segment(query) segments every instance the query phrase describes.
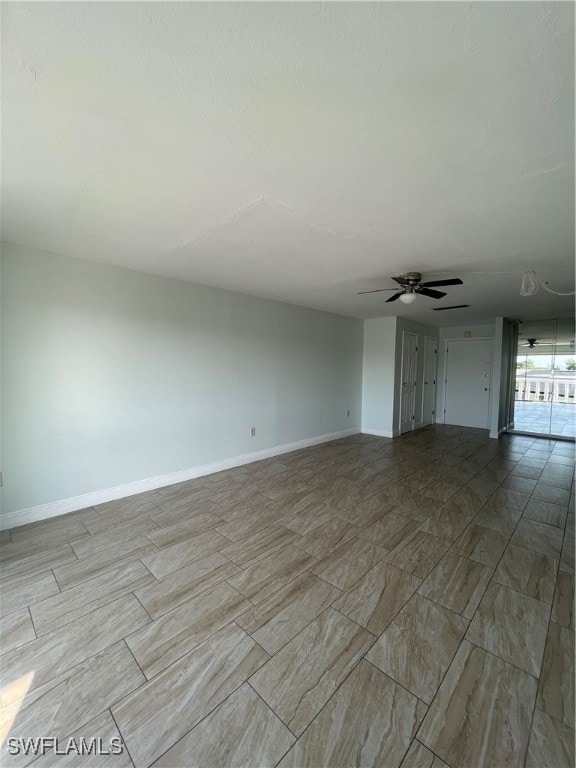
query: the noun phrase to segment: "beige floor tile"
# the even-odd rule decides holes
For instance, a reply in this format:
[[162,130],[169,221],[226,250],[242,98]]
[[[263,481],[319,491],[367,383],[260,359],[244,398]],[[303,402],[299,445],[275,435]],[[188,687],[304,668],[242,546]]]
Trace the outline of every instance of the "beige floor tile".
[[447,553],[438,564],[419,588],[418,592],[425,597],[467,618],[471,619],[490,581],[493,570],[483,565],[451,553]]
[[558,573],[551,620],[563,626],[573,630],[575,629],[574,607],[575,585],[575,575],[560,571]]
[[420,741],[453,768],[522,766],[527,748],[537,683],[533,677],[465,640],[461,645],[422,724],[417,736]]
[[526,768],[573,768],[575,761],[575,751],[574,747],[575,733],[573,729],[542,711],[536,708],[531,732],[526,763]]
[[553,526],[529,520],[523,519],[519,522],[511,540],[512,544],[535,551],[555,559],[560,557],[563,535],[561,530]]
[[244,597],[227,583],[223,582],[208,590],[197,595],[181,605],[126,637],[127,644],[148,680],[208,638],[247,609],[251,605]]
[[559,567],[561,571],[572,574],[575,574],[575,557],[576,551],[574,538],[565,536],[562,548]]
[[122,520],[123,516],[126,514],[147,516],[147,514],[150,510],[155,508],[155,502],[161,501],[163,497],[156,490],[152,490],[100,504],[95,507],[101,517],[114,521]]
[[364,499],[346,510],[338,509],[338,515],[348,522],[361,528],[367,527],[388,513],[392,511],[393,505],[383,502],[379,497],[375,496]]
[[[470,625],[466,639],[538,678],[540,672],[551,606],[506,587],[492,582],[487,590]],[[526,642],[526,637],[530,637],[530,643]]]
[[452,542],[459,536],[470,522],[472,518],[459,512],[454,511],[454,509],[441,507],[430,515],[424,522],[420,523],[418,530]]
[[519,510],[524,510],[530,498],[529,494],[522,493],[508,488],[502,488],[495,491],[495,493],[490,497],[489,501],[500,507]]
[[486,502],[485,498],[472,490],[461,489],[454,494],[444,505],[444,507],[464,515],[473,516],[483,507]]
[[327,499],[325,495],[321,494],[316,490],[307,486],[300,490],[296,490],[280,499],[268,502],[271,506],[271,508],[284,515],[284,517],[292,517],[306,513],[313,512],[327,505]]
[[254,766],[261,768],[273,768],[296,739],[293,735],[246,682],[233,693],[206,718],[154,763],[154,768],[173,768],[177,766],[209,766],[213,768],[250,768]]
[[[120,699],[136,689],[144,682],[144,677],[124,643],[120,642],[71,668],[64,674],[32,691],[9,707],[5,713],[10,737],[50,736],[63,739],[69,736]],[[2,762],[3,767],[27,765],[33,759],[32,755],[9,756],[6,742],[3,747]],[[85,758],[79,758],[75,765],[83,765]]]
[[240,542],[247,539],[256,534],[283,520],[283,514],[272,507],[263,510],[251,513],[236,520],[225,522],[221,521],[216,530],[232,542]]
[[236,575],[229,578],[227,582],[255,604],[260,603],[275,592],[284,587],[305,571],[315,564],[317,560],[307,553],[288,545],[254,564],[244,569]]
[[496,566],[503,553],[509,538],[506,534],[472,523],[455,542],[452,547],[452,552],[468,558],[492,568]]
[[[121,742],[120,734],[108,710],[78,729],[75,733],[68,735],[58,747],[61,752],[66,750],[67,746],[71,745],[71,752],[67,755],[48,754],[35,761],[34,768],[75,768],[79,766],[83,768],[134,768],[126,747]],[[102,752],[98,755],[95,748],[90,755],[86,751],[79,756],[71,744],[71,739],[81,749],[83,739],[89,748],[91,744],[102,746]],[[120,753],[116,755],[116,749],[122,749]]]
[[312,568],[312,572],[339,589],[344,591],[350,587],[387,554],[386,550],[357,538],[348,540],[345,544],[322,559]]
[[[439,768],[522,768],[535,698],[535,679],[516,666],[537,655],[542,640],[536,605],[553,614],[541,675],[539,712],[535,718],[530,749],[533,763],[563,765],[566,737],[573,727],[573,631],[574,515],[565,516],[573,481],[573,457],[562,443],[510,436],[491,442],[484,431],[435,425],[396,440],[358,435],[205,477],[24,526],[2,535],[1,572],[5,614],[1,627],[8,685],[2,696],[8,716],[18,714],[25,685],[31,683],[24,707],[49,705],[57,729],[79,712],[83,719],[66,736],[93,727],[112,733],[115,726],[106,710],[115,704],[114,687],[71,683],[74,674],[119,644],[136,671],[138,667],[123,638],[144,634],[154,618],[162,660],[149,683],[138,670],[139,699],[128,707],[132,741],[142,768],[156,759],[188,763],[189,751],[197,748],[200,762],[247,758],[249,766],[283,759],[286,766],[317,749],[341,756],[359,739],[359,765],[385,741],[389,750],[377,768],[397,764],[395,746],[402,735],[392,714],[378,731],[362,731],[362,717],[371,700],[358,685],[359,704],[345,692],[365,666],[404,697],[417,697],[361,657],[375,636],[393,634],[405,611],[420,602],[461,622],[473,617],[486,651],[464,639],[430,708],[444,707],[448,717],[436,718],[432,737],[449,742],[453,759],[412,738],[398,757],[405,768],[418,765]],[[302,729],[314,717],[294,748],[265,752],[275,738],[249,735],[265,725],[287,729],[245,681],[270,658],[266,651],[276,653],[267,666],[279,679],[266,684]],[[158,579],[135,589],[135,596],[118,597],[117,589],[133,589],[142,559],[156,562]],[[442,643],[427,641],[434,622],[425,618],[415,629],[429,644],[432,667],[440,663]],[[385,559],[373,565],[371,535],[388,535]],[[467,656],[452,697],[444,695],[461,652]],[[36,639],[27,604],[45,631],[60,622],[70,622]],[[73,698],[61,717],[55,689]],[[73,759],[45,757],[39,763],[77,766]],[[295,546],[271,535],[269,529],[283,529]],[[556,450],[569,459],[567,464],[546,462]],[[410,640],[409,631],[400,633],[394,651]],[[82,758],[83,764],[101,766],[101,759]],[[143,652],[154,654],[154,643],[143,643]],[[256,759],[254,740],[265,749]],[[494,567],[496,581],[485,591]],[[553,595],[555,561],[560,562]],[[96,701],[83,700],[95,688]],[[327,746],[321,740],[338,729]],[[181,619],[168,628],[170,615]],[[494,654],[509,653],[509,663]],[[233,563],[220,550],[237,557]]]
[[3,560],[0,569],[0,575],[3,591],[7,586],[12,580],[31,577],[70,562],[78,560],[69,543],[48,548],[42,547],[40,551],[27,555],[24,551],[22,555],[11,561]]
[[545,712],[570,727],[574,726],[575,705],[574,696],[574,653],[575,645],[574,632],[555,623],[550,623],[539,684],[537,706]]
[[385,562],[380,562],[368,572],[334,603],[334,608],[365,628],[375,635],[380,635],[420,585],[421,581],[408,573]]
[[532,479],[511,474],[502,482],[502,488],[506,488],[528,494],[532,493],[538,481]]
[[399,765],[426,711],[425,705],[385,675],[365,661],[361,661],[282,761],[278,768],[300,768],[304,766],[362,766],[368,768],[395,768]]
[[266,661],[268,655],[244,632],[233,624],[224,628],[157,676],[112,707],[112,713],[131,756],[136,768],[146,768],[171,747],[223,701]]
[[155,619],[182,604],[193,597],[215,586],[229,577],[241,572],[240,568],[216,552],[171,573],[135,591],[135,595],[152,618]]
[[161,549],[187,539],[193,536],[215,528],[223,523],[222,519],[213,514],[207,512],[189,517],[182,521],[165,525],[160,515],[155,517],[154,521],[159,525],[163,527],[147,532],[146,537],[157,547]]
[[366,656],[368,660],[423,701],[429,704],[432,700],[448,667],[454,656],[468,626],[468,620],[417,594],[412,597],[382,634]]
[[11,541],[2,545],[0,552],[0,566],[2,573],[9,571],[10,568],[19,563],[22,559],[35,557],[40,558],[44,553],[56,552],[60,549],[67,549],[67,551],[71,551],[68,543],[60,543],[46,544],[41,541],[37,541],[32,539],[25,539],[14,543]]
[[398,515],[422,522],[431,514],[443,504],[436,499],[432,499],[422,494],[417,494],[393,509],[394,513]]
[[133,561],[107,570],[107,572],[48,598],[31,606],[31,614],[35,629],[38,636],[44,635],[128,594],[154,580],[153,576],[140,561]]
[[567,513],[567,507],[563,507],[552,503],[532,498],[528,503],[524,511],[523,518],[527,520],[532,520],[560,528],[563,532],[566,521]]
[[542,469],[530,466],[528,466],[522,462],[519,462],[511,471],[510,475],[523,477],[531,479],[538,480],[542,473]]
[[152,522],[152,518],[162,511],[160,507],[150,503],[146,503],[137,506],[125,508],[123,511],[102,513],[98,513],[98,519],[93,519],[85,524],[90,534],[94,534],[104,533],[118,527],[132,523],[136,524],[140,521],[148,520]]
[[342,511],[337,511],[330,507],[324,505],[314,507],[289,518],[283,518],[282,523],[283,526],[303,536],[309,533],[324,524],[329,522],[340,515]]
[[270,654],[274,654],[339,597],[341,592],[328,583],[308,572],[301,575],[285,588],[275,593],[266,600],[242,614],[236,619],[236,623],[248,633]]
[[450,546],[449,542],[421,531],[415,530],[410,534],[387,555],[386,562],[405,570],[421,579],[425,579]]
[[517,510],[495,507],[487,503],[474,518],[474,524],[483,526],[502,533],[508,536],[512,535],[522,515],[521,510]]
[[568,490],[570,489],[573,477],[572,472],[560,472],[555,469],[546,469],[540,474],[539,481],[545,485],[552,485],[556,487]]
[[19,681],[33,671],[33,676],[30,682],[30,691],[37,688],[115,643],[126,635],[151,621],[134,596],[128,596],[95,610],[89,615],[76,620],[59,629],[4,654],[0,657],[2,669],[2,685],[1,696],[3,706],[11,703],[22,694]]
[[244,486],[240,483],[235,483],[233,487],[227,488],[226,490],[216,491],[210,495],[210,500],[219,507],[223,509],[237,504],[239,501],[248,500],[256,494],[254,486],[251,484]]
[[275,593],[258,605],[250,608],[236,619],[236,623],[249,634],[270,654],[275,653],[329,606],[342,594],[339,590],[311,573],[307,572],[299,576],[286,587]]
[[88,531],[84,524],[78,520],[67,521],[64,519],[57,522],[49,520],[39,524],[32,528],[21,527],[13,530],[12,535],[12,540],[14,544],[25,542],[28,546],[41,545],[47,547],[72,541],[88,535]]
[[364,487],[364,483],[354,483],[345,490],[341,492],[336,491],[328,496],[328,504],[333,507],[344,512],[352,509],[366,498]]
[[273,503],[272,499],[259,493],[246,500],[236,500],[236,503],[226,507],[216,506],[209,510],[226,521],[230,521],[238,519],[243,516],[265,508],[270,507]]
[[570,493],[568,489],[559,488],[539,482],[536,485],[532,492],[532,499],[540,500],[565,507],[568,507]]
[[8,582],[2,579],[0,609],[0,616],[4,616],[14,611],[19,610],[60,592],[52,571],[46,571],[42,573],[34,574],[29,577],[23,576]]
[[221,553],[238,565],[244,568],[248,567],[263,559],[271,553],[292,543],[300,543],[301,537],[293,531],[279,525],[273,525],[254,534],[243,540],[220,548]]
[[71,545],[78,558],[82,559],[107,548],[115,545],[119,542],[129,540],[153,530],[158,527],[153,521],[147,518],[130,521],[114,527],[110,528],[75,541]]
[[210,530],[186,539],[142,558],[142,561],[155,577],[159,579],[179,569],[214,553],[229,545],[230,541],[214,530]]
[[[215,517],[222,523],[223,519],[220,514],[220,509],[211,501],[206,500],[195,502],[191,505],[180,505],[179,503],[167,502],[158,503],[158,509],[147,517],[161,527],[168,527],[173,525],[186,524],[191,520],[197,518],[201,518],[206,522],[209,520],[203,516],[208,515]],[[198,532],[198,525],[195,530]]]
[[112,567],[119,566],[157,552],[157,548],[144,536],[137,536],[132,539],[121,541],[84,558],[80,560],[74,559],[73,561],[54,569],[54,574],[61,589],[64,590],[107,572]]
[[296,546],[316,558],[321,558],[343,545],[347,541],[359,533],[360,529],[339,518],[334,518],[305,535],[295,542]]
[[412,519],[408,518],[390,512],[383,515],[371,525],[361,530],[358,534],[359,537],[388,551],[390,551],[407,538],[412,532],[418,528],[418,522]]
[[414,739],[402,763],[400,768],[449,768],[444,762],[416,739]]
[[157,489],[159,497],[159,504],[162,499],[167,500],[175,500],[191,496],[194,498],[201,499],[205,497],[209,481],[217,482],[217,478],[223,473],[213,473],[215,474],[173,484]]
[[300,735],[332,695],[373,641],[373,636],[339,613],[329,608],[303,630],[285,646],[250,679],[251,685],[295,735]]
[[442,479],[439,479],[427,485],[424,490],[428,497],[437,499],[442,502],[444,502],[451,498],[462,486],[459,484],[450,483]]
[[510,544],[506,549],[502,558],[494,574],[494,581],[546,603],[552,603],[556,580],[558,565],[557,561],[544,555]]
[[25,608],[6,615],[0,619],[0,653],[6,653],[36,638],[34,627],[32,623],[29,610]]

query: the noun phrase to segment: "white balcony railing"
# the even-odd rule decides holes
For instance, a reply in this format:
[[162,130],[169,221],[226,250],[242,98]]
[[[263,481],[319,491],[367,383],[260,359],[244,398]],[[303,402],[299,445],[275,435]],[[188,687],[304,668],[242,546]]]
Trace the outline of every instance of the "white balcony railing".
[[515,400],[534,402],[575,403],[576,379],[576,371],[575,378],[569,377],[565,375],[557,378],[556,377],[528,374],[516,379],[515,392]]

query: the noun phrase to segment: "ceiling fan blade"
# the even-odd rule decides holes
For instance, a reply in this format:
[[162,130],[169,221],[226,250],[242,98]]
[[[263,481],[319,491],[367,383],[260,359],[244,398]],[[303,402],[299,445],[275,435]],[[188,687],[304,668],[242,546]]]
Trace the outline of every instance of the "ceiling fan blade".
[[421,287],[448,286],[446,285],[462,285],[463,281],[459,278],[455,278],[451,279],[439,280],[433,281],[429,281],[421,283],[420,284]]
[[401,291],[395,294],[386,301],[386,303],[390,302],[395,301],[405,292]]
[[415,289],[415,292],[432,298],[439,299],[447,295],[446,293],[429,289],[421,286],[420,286]]
[[386,288],[384,289],[378,289],[367,291],[363,291],[358,293],[358,295],[373,293],[387,291],[393,291],[398,289],[392,288]]

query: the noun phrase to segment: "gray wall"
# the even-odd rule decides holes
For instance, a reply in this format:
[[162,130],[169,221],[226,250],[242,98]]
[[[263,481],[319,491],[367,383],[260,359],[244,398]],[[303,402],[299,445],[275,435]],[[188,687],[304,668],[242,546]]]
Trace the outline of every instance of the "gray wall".
[[362,431],[369,433],[392,437],[395,393],[395,380],[397,364],[396,331],[398,317],[388,317],[364,321],[364,349],[362,399]]
[[[4,473],[3,514],[320,436],[361,427],[363,323],[358,320],[6,244],[2,256],[2,469]],[[251,427],[256,426],[256,438],[248,436]]]

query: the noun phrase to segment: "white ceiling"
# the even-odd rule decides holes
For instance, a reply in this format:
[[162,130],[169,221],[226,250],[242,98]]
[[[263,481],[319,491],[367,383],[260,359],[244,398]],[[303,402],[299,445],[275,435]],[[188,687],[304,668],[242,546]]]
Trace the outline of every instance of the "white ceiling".
[[[527,319],[573,315],[573,297],[557,297],[541,289],[534,297],[519,296],[523,270],[533,269],[556,291],[574,290],[574,4],[547,2],[215,3],[2,3],[3,240],[364,318],[397,314],[443,326],[489,321],[496,315]],[[410,270],[422,271],[425,279],[458,276],[465,280],[440,301],[421,297],[411,306],[385,303],[388,293],[357,296],[358,291],[395,285],[389,277]],[[471,309],[434,313],[431,307],[470,303]]]

